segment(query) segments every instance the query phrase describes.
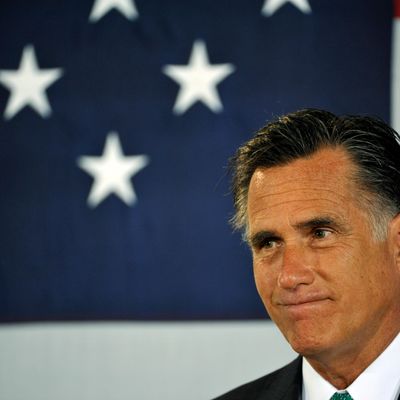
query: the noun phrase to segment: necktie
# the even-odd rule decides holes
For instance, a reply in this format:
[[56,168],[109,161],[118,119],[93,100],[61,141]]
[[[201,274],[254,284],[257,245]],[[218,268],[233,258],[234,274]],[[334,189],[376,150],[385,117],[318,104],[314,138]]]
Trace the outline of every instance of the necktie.
[[346,391],[344,392],[337,392],[329,399],[332,400],[353,400],[349,393]]

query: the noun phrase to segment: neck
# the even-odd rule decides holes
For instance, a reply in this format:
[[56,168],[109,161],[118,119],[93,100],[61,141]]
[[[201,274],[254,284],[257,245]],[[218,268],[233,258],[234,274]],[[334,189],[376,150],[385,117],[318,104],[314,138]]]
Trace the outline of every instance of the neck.
[[376,335],[369,343],[358,350],[349,351],[349,349],[341,354],[337,352],[331,354],[305,355],[305,357],[313,368],[327,381],[339,390],[345,389],[356,380],[359,375],[384,351],[397,335],[400,331],[400,325],[391,332],[385,332],[382,336]]

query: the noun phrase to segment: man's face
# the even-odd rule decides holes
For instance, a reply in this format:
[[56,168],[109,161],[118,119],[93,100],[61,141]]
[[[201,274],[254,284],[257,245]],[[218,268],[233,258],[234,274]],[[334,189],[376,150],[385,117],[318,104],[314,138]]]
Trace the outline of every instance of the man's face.
[[252,177],[249,189],[248,202],[249,239],[253,254],[254,273],[258,291],[269,313],[295,351],[307,356],[335,357],[352,352],[356,353],[366,346],[380,346],[375,341],[382,337],[393,336],[399,328],[399,309],[400,277],[396,245],[398,232],[390,233],[387,240],[379,241],[373,237],[368,216],[355,198],[360,192],[350,177],[354,166],[343,149],[323,149],[308,158],[299,159],[284,166],[256,170]]

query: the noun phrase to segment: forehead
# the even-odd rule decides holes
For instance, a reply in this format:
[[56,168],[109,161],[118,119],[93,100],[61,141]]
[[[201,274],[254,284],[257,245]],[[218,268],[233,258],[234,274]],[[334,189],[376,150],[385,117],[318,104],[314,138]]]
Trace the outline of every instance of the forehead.
[[355,166],[344,149],[323,149],[309,157],[296,160],[286,165],[269,168],[258,168],[254,173],[250,182],[248,198],[248,209],[249,223],[251,224],[254,219],[266,217],[284,213],[289,217],[293,214],[319,212],[329,213],[346,212],[351,204],[355,202],[356,185],[351,180],[352,174],[355,170]]

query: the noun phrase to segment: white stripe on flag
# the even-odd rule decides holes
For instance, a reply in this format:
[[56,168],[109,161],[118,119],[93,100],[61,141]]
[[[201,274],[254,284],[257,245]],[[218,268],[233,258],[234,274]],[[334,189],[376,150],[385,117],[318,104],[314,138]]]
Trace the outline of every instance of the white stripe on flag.
[[0,327],[0,398],[10,400],[111,400],[152,400],[156,399],[173,400],[206,400],[247,381],[258,377],[285,364],[296,356],[270,321],[261,322],[209,323],[91,323],[11,325]]
[[391,124],[394,129],[398,132],[400,131],[400,18],[395,17],[393,21],[392,46],[392,60],[391,83]]

